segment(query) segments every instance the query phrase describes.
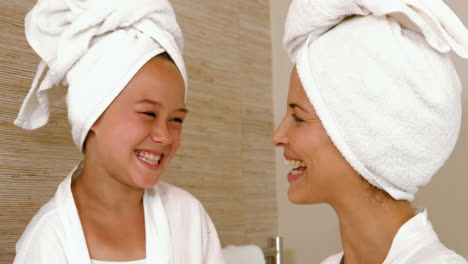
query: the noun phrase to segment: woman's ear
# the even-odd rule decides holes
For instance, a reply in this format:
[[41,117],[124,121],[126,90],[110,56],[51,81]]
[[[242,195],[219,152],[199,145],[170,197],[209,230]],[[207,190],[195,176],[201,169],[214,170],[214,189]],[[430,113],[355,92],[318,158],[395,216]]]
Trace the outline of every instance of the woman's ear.
[[96,131],[99,127],[102,115],[94,122],[94,123],[91,127],[88,133],[96,133]]

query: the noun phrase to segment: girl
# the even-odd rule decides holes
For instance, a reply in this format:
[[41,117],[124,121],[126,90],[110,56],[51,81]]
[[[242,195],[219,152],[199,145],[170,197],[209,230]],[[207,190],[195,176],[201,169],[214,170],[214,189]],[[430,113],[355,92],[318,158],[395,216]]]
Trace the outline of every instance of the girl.
[[49,103],[66,97],[67,106],[74,142],[84,155],[84,160],[77,165],[59,186],[55,195],[33,218],[18,243],[15,264],[32,263],[142,263],[224,263],[215,227],[200,202],[188,193],[176,187],[159,181],[160,176],[179,148],[182,126],[188,111],[185,107],[187,77],[182,57],[182,36],[171,5],[166,1],[84,1],[40,0],[26,18],[26,35],[29,42],[42,59],[32,87],[20,111],[16,124],[28,129],[38,128],[47,122]]

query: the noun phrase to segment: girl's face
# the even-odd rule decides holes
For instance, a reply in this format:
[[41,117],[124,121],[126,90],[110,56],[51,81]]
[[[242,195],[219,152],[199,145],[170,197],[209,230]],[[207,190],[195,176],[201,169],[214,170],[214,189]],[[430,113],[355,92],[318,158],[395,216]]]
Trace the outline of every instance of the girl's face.
[[[277,128],[273,136],[273,144],[284,149],[284,156],[291,170],[287,176],[290,186],[288,193],[288,199],[292,202],[298,204],[307,204],[327,202],[330,203],[334,199],[339,196],[339,192],[345,191],[346,183],[348,179],[344,175],[357,174],[346,161],[332,142],[322,124],[306,95],[295,68],[294,68],[291,74],[289,94],[288,97],[288,107],[286,115]],[[357,177],[349,177],[351,181]]]
[[184,102],[184,81],[176,66],[169,60],[159,56],[152,59],[144,65],[96,122],[91,129],[89,141],[87,145],[92,153],[86,152],[85,156],[94,158],[98,168],[97,172],[108,174],[124,184],[137,188],[145,188],[153,186],[157,183],[163,170],[167,167],[180,145],[180,139],[183,123],[187,113]]

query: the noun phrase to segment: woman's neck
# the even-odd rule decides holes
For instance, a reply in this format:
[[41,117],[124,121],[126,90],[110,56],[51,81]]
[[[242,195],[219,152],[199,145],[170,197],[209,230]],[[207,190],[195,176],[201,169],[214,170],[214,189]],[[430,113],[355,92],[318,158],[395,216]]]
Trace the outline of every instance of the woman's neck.
[[365,263],[372,264],[383,263],[391,247],[393,239],[402,225],[415,215],[414,211],[409,202],[405,201],[399,201],[370,192],[362,192],[351,195],[339,203],[331,204],[339,218],[341,239],[345,257],[344,264]]

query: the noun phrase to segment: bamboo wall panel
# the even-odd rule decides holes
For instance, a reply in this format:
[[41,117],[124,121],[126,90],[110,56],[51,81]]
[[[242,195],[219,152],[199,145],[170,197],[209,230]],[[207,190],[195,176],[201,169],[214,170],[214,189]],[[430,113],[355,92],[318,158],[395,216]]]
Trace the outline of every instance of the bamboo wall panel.
[[[269,14],[269,4],[267,0],[244,0],[240,1],[222,0],[173,0],[173,4],[185,38],[185,55],[189,77],[188,107],[191,112],[184,128],[182,145],[171,166],[163,176],[163,180],[186,189],[202,201],[217,227],[223,245],[253,243],[266,247],[267,237],[275,235],[277,230],[277,215],[275,194],[274,153],[269,141],[273,128],[272,121],[271,58]],[[72,143],[64,105],[55,107],[51,111],[51,120],[48,125],[35,131],[25,131],[16,127],[12,123],[29,88],[39,59],[25,41],[23,24],[24,16],[34,4],[33,0],[12,1],[0,0],[0,116],[0,263],[11,263],[15,253],[14,246],[27,224],[40,207],[52,197],[58,185],[82,156]]]

